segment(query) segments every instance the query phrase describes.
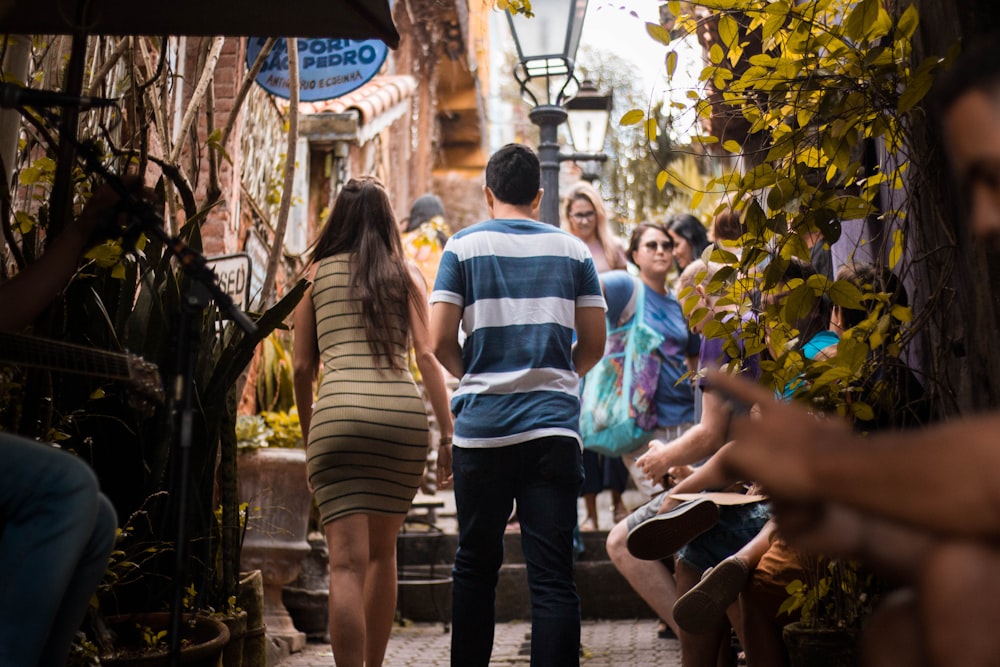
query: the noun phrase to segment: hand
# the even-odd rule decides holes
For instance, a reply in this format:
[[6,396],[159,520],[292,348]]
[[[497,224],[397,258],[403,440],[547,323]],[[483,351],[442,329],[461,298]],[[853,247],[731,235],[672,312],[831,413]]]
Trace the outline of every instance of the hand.
[[637,466],[651,481],[658,482],[662,481],[667,475],[671,467],[669,452],[666,444],[659,440],[654,439],[648,443],[646,452],[635,460]]
[[678,466],[671,466],[668,471],[666,480],[671,487],[679,483],[688,477],[694,472],[694,468],[689,465],[682,465]]
[[720,462],[733,478],[754,480],[762,485],[774,500],[807,503],[821,501],[826,492],[816,482],[814,472],[828,454],[855,436],[847,420],[819,417],[797,403],[776,401],[771,392],[760,386],[724,373],[709,371],[708,377],[711,384],[729,399],[759,406],[759,415],[755,418],[744,416],[733,417],[729,436],[737,443],[720,455]]
[[780,501],[771,503],[772,515],[782,538],[792,546],[806,552],[837,558],[841,557],[856,558],[860,556],[865,520],[859,512],[841,505],[826,503],[789,503]]
[[453,483],[452,456],[452,445],[449,437],[448,442],[442,441],[439,445],[438,449],[436,469],[439,488],[446,489],[451,487]]

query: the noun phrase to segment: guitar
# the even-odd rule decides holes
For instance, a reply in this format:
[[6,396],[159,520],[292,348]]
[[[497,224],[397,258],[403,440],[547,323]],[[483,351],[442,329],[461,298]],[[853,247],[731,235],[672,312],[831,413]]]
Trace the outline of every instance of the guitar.
[[123,381],[133,390],[129,396],[130,404],[144,416],[150,416],[158,405],[164,403],[164,392],[157,367],[136,355],[98,350],[80,345],[12,333],[0,332],[0,362],[8,362],[20,365],[108,378]]

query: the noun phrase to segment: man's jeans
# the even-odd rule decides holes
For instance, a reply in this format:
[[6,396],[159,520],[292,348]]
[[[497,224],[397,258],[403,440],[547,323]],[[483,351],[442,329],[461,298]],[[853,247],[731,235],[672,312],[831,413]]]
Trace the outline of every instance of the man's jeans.
[[97,478],[82,459],[54,447],[0,432],[0,665],[7,667],[63,667],[74,634],[81,624],[88,604],[105,572],[115,537],[117,520],[110,502],[99,492]]
[[582,481],[581,451],[575,438],[549,437],[510,446],[485,449],[453,448],[454,485],[459,529],[459,544],[453,572],[453,598],[451,663],[453,667],[488,667],[494,638],[496,586],[503,557],[503,535],[515,501],[531,597],[532,617],[531,664],[540,667],[579,666],[580,608],[574,577],[573,533],[577,522],[577,500]]

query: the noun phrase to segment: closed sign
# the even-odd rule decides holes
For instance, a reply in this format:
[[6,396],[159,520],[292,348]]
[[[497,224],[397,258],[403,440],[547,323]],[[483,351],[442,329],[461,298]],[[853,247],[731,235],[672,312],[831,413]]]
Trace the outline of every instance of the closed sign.
[[251,261],[250,256],[244,252],[230,255],[220,256],[206,259],[207,266],[213,270],[217,277],[219,286],[233,301],[237,308],[244,311],[249,307],[250,293]]

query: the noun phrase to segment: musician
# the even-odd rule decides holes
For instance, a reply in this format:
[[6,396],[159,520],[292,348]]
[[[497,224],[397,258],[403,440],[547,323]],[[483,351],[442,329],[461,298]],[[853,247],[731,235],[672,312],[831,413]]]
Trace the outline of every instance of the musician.
[[[116,534],[117,518],[109,500],[100,492],[96,475],[81,458],[53,446],[0,431],[0,665],[7,667],[61,667],[66,664],[71,642],[84,617],[89,601],[104,575]],[[75,222],[50,243],[44,255],[9,280],[0,284],[0,332],[17,332],[30,325],[65,286],[76,271],[80,255],[89,244],[98,223],[116,203],[119,197],[108,187],[97,190]]]

